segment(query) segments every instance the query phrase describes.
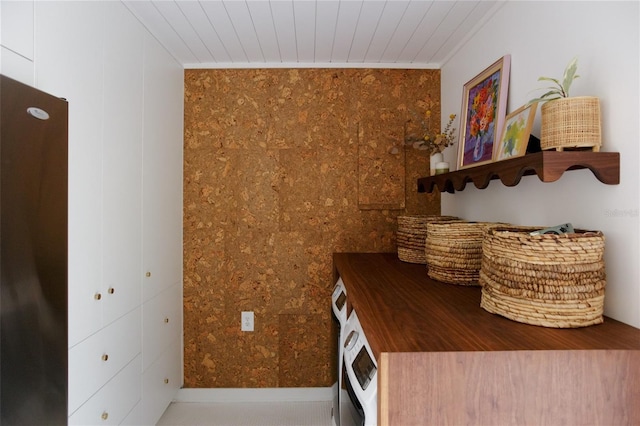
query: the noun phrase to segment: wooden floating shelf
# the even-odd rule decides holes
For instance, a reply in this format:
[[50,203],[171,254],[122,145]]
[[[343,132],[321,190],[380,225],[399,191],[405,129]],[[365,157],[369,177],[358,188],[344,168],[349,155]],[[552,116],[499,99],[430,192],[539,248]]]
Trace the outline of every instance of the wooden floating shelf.
[[511,159],[491,163],[447,173],[418,179],[418,192],[432,193],[437,186],[440,192],[452,193],[463,190],[468,182],[473,182],[478,189],[485,189],[492,180],[500,179],[505,186],[516,186],[523,176],[536,174],[542,182],[553,182],[559,179],[565,171],[583,169],[587,168],[592,171],[596,178],[603,183],[613,185],[619,184],[620,176],[619,170],[620,156],[619,152],[561,151],[542,151]]

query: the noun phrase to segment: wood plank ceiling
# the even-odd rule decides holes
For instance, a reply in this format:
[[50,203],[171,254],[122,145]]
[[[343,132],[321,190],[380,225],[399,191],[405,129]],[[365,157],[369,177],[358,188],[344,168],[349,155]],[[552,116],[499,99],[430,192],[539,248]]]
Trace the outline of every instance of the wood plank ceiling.
[[185,68],[310,67],[341,67],[438,68],[502,5],[503,1],[417,0],[156,0],[149,1],[127,0],[123,2]]

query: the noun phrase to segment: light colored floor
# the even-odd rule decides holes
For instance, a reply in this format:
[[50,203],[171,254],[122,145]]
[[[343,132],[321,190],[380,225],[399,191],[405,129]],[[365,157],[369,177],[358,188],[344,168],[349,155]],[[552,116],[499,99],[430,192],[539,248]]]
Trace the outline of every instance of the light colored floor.
[[331,413],[332,405],[331,401],[305,402],[228,402],[224,403],[184,402],[172,402],[156,425],[158,426],[332,426]]

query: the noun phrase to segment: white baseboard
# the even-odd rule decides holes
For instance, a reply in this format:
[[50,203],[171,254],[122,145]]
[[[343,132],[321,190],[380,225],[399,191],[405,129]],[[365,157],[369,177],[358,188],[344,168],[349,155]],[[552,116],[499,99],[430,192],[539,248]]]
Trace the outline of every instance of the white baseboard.
[[322,388],[320,387],[312,387],[308,388],[185,388],[179,389],[172,402],[190,402],[207,403],[222,402],[226,403],[231,402],[287,402],[298,401],[302,402],[317,401],[331,401],[333,398],[333,391],[331,387]]

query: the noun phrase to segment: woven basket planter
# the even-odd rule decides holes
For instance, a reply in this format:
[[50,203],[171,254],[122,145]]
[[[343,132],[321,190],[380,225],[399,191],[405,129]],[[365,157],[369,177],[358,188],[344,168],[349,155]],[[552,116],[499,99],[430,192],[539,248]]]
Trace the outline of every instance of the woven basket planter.
[[557,328],[574,328],[597,324],[603,322],[604,295],[606,283],[604,260],[604,237],[601,232],[579,230],[569,234],[545,234],[532,236],[528,233],[541,228],[527,227],[495,227],[488,230],[483,241],[483,253],[479,280],[482,287],[481,307],[488,311],[522,323]]
[[601,144],[601,119],[599,98],[595,97],[569,97],[546,102],[541,106],[541,137],[540,142],[542,150],[555,149],[561,151],[565,148],[574,148],[591,147],[593,151],[599,151]]
[[414,215],[412,216],[397,216],[397,222],[398,226],[396,235],[398,258],[402,261],[412,263],[424,264],[426,263],[424,250],[427,224],[434,222],[460,220],[459,218],[451,216],[429,215]]
[[461,221],[445,223],[431,223],[427,225],[427,236],[425,246],[425,255],[427,266],[427,273],[429,277],[435,280],[450,284],[463,285],[479,285],[478,281],[482,258],[482,243],[484,234],[488,228],[498,225],[496,223],[480,222],[468,222]]

